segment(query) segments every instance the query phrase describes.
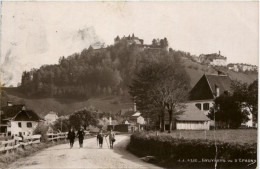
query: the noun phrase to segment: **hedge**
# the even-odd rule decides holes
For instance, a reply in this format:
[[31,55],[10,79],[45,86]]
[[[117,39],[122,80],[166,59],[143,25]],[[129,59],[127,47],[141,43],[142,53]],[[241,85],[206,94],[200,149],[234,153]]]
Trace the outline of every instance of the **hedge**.
[[[157,136],[153,134],[145,133],[136,133],[131,136],[130,142],[128,146],[128,149],[135,154],[139,156],[156,156],[160,160],[173,162],[178,163],[179,160],[196,159],[201,161],[203,159],[215,159],[216,152],[215,141],[209,140],[198,140],[180,139],[174,138],[169,135],[165,135]],[[217,149],[217,159],[228,160],[233,160],[233,162],[226,165],[246,165],[252,162],[249,162],[245,164],[245,162],[241,163],[235,163],[235,160],[243,159],[246,160],[256,160],[257,154],[257,143],[251,144],[243,144],[231,143],[216,141]],[[220,165],[224,165],[226,164],[222,164]]]

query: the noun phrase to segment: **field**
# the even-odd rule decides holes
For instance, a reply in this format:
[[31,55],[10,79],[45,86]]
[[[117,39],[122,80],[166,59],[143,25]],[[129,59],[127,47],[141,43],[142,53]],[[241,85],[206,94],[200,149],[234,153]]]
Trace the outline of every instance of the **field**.
[[[239,143],[241,144],[246,143],[250,144],[253,143],[257,143],[257,130],[253,129],[235,129],[233,130],[216,130],[215,136],[216,140],[232,143]],[[173,131],[170,135],[175,138],[194,139],[201,139],[214,140],[214,130],[204,131],[183,131],[177,130],[179,131]],[[168,135],[168,133],[159,133],[159,135]]]

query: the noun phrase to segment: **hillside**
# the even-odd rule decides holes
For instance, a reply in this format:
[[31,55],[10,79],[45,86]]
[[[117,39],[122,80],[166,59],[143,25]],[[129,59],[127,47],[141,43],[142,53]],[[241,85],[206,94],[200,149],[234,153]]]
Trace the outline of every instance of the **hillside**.
[[[38,113],[39,115],[43,117],[44,116],[51,110],[58,112],[59,116],[62,115],[67,115],[72,113],[79,109],[86,107],[93,107],[98,110],[105,112],[117,113],[121,109],[130,108],[132,107],[132,103],[130,99],[129,98],[131,97],[123,96],[102,96],[93,98],[86,100],[67,99],[45,98],[32,99],[20,97],[16,95],[12,92],[12,94],[8,94],[8,100],[9,100],[16,104],[21,104],[19,103],[25,104],[28,109],[31,109]],[[6,103],[3,103],[4,107]]]
[[192,60],[185,58],[183,58],[183,64],[185,67],[185,69],[190,77],[191,81],[190,82],[191,87],[193,87],[201,77],[204,73],[207,74],[217,74],[217,70],[220,70],[228,75],[229,75],[232,80],[236,80],[240,81],[244,83],[251,83],[255,80],[258,79],[258,74],[254,73],[250,73],[237,72],[230,70],[229,70],[226,68],[214,68],[211,66],[205,65],[199,64],[201,63],[193,62]]
[[[38,114],[42,115],[42,116],[46,114],[51,110],[59,113],[59,115],[66,115],[72,113],[76,110],[85,107],[92,106],[102,111],[106,112],[117,113],[120,109],[131,108],[132,106],[132,102],[129,95],[125,94],[127,96],[105,96],[93,97],[89,99],[69,99],[63,98],[61,99],[53,98],[35,97],[27,96],[22,93],[16,88],[3,88],[1,89],[7,93],[8,99],[2,97],[1,100],[3,101],[2,106],[6,103],[7,100],[11,100],[15,103],[22,103],[26,104],[28,108],[35,110]],[[184,58],[183,60],[183,64],[191,80],[190,83],[191,86],[194,86],[204,73],[207,74],[215,74],[218,72],[214,68],[194,62],[188,59]],[[251,83],[258,78],[258,75],[253,73],[249,74],[239,72],[229,71],[226,70],[229,75],[233,80],[237,80],[241,81],[245,83]]]

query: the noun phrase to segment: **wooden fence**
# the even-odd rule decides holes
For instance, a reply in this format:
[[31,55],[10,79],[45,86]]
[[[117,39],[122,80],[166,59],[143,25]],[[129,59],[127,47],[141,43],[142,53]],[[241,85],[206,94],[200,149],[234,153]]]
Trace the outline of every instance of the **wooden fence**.
[[28,145],[40,143],[41,135],[31,135],[33,136],[20,137],[15,136],[13,139],[5,141],[0,141],[0,152],[7,152],[8,154],[9,150],[14,150],[21,146],[24,147],[22,146],[26,146]]
[[[67,139],[67,136],[68,132],[62,132],[64,133],[59,133],[53,134],[55,133],[49,133],[47,134],[48,138],[48,141],[54,141],[63,140]],[[85,135],[89,135],[91,133],[88,131],[84,131]]]
[[[41,141],[41,135],[34,135],[30,136],[26,136],[20,137],[15,136],[13,139],[5,141],[0,141],[0,153],[3,152],[7,152],[7,153],[12,150],[16,150],[17,148],[21,146],[23,147],[28,145],[40,143]],[[65,140],[67,137],[68,132],[65,132],[61,133],[47,133],[48,139],[48,141],[52,141]],[[87,131],[85,131],[85,135],[89,135],[90,133]]]

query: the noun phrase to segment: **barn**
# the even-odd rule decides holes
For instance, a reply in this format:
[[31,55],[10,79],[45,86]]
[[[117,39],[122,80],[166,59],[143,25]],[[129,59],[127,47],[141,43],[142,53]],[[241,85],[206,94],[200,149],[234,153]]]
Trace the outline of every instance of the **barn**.
[[186,107],[183,111],[183,114],[178,115],[176,118],[176,129],[179,130],[209,130],[210,128],[210,119],[202,112],[204,111],[199,110],[195,105],[189,103],[185,105],[187,106]]
[[[210,119],[202,112],[204,111],[199,110],[194,104],[190,103],[185,103],[185,107],[181,110],[176,113],[177,114],[174,119],[173,122],[173,129],[182,130],[209,130],[210,128]],[[165,128],[168,129],[169,129],[169,115],[167,114],[165,114]]]

